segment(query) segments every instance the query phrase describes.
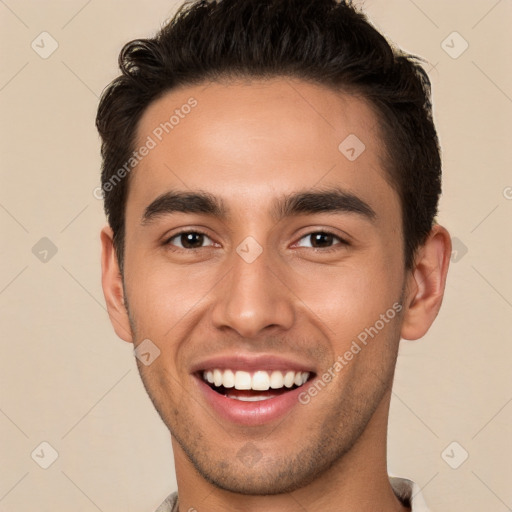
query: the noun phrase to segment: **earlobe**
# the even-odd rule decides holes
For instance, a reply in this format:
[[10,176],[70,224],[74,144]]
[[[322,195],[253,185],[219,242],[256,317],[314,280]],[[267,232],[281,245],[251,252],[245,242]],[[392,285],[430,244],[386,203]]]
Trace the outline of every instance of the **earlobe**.
[[401,337],[408,340],[415,340],[425,335],[435,319],[440,309],[444,293],[451,252],[451,239],[447,230],[443,226],[435,225],[432,229],[426,241],[418,250],[413,269],[409,273],[407,288],[404,300],[405,309],[402,326]]
[[111,322],[117,335],[126,342],[133,342],[132,334],[127,310],[125,306],[124,289],[122,277],[120,270],[117,256],[113,242],[113,233],[111,227],[107,226],[101,230],[102,259],[102,286],[109,316]]

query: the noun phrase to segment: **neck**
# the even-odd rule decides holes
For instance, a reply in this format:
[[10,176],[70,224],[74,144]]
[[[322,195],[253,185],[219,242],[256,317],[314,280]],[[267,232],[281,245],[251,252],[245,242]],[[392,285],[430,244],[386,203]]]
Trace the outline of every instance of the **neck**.
[[391,394],[389,391],[382,400],[363,433],[353,447],[329,468],[306,485],[290,493],[274,495],[243,495],[222,489],[205,480],[197,471],[174,438],[172,439],[179,496],[179,512],[206,509],[210,512],[222,512],[240,510],[251,512],[263,510],[270,512],[294,512],[298,510],[306,510],[310,512],[332,512],[349,511],[368,512],[378,510],[382,512],[407,512],[409,508],[403,506],[393,492],[387,473],[386,456],[386,438],[389,403]]

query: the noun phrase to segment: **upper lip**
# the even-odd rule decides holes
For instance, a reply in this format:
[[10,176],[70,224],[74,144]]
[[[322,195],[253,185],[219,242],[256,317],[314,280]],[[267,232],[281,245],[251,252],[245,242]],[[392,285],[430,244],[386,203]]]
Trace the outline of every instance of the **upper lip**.
[[262,354],[258,355],[252,354],[230,354],[228,355],[219,355],[202,360],[193,365],[191,369],[191,373],[195,373],[201,371],[217,369],[227,369],[251,372],[259,370],[264,370],[273,371],[271,370],[285,371],[289,370],[299,372],[306,372],[315,373],[309,364],[304,363],[289,357],[267,354]]

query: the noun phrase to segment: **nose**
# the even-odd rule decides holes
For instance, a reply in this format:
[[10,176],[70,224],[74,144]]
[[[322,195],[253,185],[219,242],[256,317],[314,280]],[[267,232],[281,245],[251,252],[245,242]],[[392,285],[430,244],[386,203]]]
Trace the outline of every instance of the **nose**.
[[263,330],[272,328],[286,330],[290,329],[294,321],[293,294],[286,284],[281,271],[265,249],[254,261],[246,260],[234,251],[231,260],[231,268],[215,289],[215,303],[212,310],[212,319],[215,327],[219,329],[231,328],[244,338],[253,338],[259,335]]

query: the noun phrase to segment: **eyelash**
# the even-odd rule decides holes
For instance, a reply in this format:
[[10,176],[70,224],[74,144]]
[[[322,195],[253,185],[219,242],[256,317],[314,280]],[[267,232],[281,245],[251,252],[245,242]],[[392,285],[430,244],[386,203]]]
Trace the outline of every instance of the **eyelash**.
[[[302,236],[299,241],[309,236],[316,234],[330,235],[337,239],[340,243],[331,247],[325,248],[320,248],[310,247],[315,251],[319,251],[323,253],[328,253],[336,251],[340,249],[340,246],[348,246],[351,244],[346,240],[332,232],[325,230],[318,230],[316,231],[312,231]],[[176,233],[166,240],[164,243],[165,246],[172,246],[171,241],[172,240],[184,234],[199,234],[209,238],[208,234],[200,230],[183,230],[177,233]],[[197,251],[208,247],[202,247],[194,249],[189,249],[177,247],[173,247],[172,251],[179,251],[188,252]]]

